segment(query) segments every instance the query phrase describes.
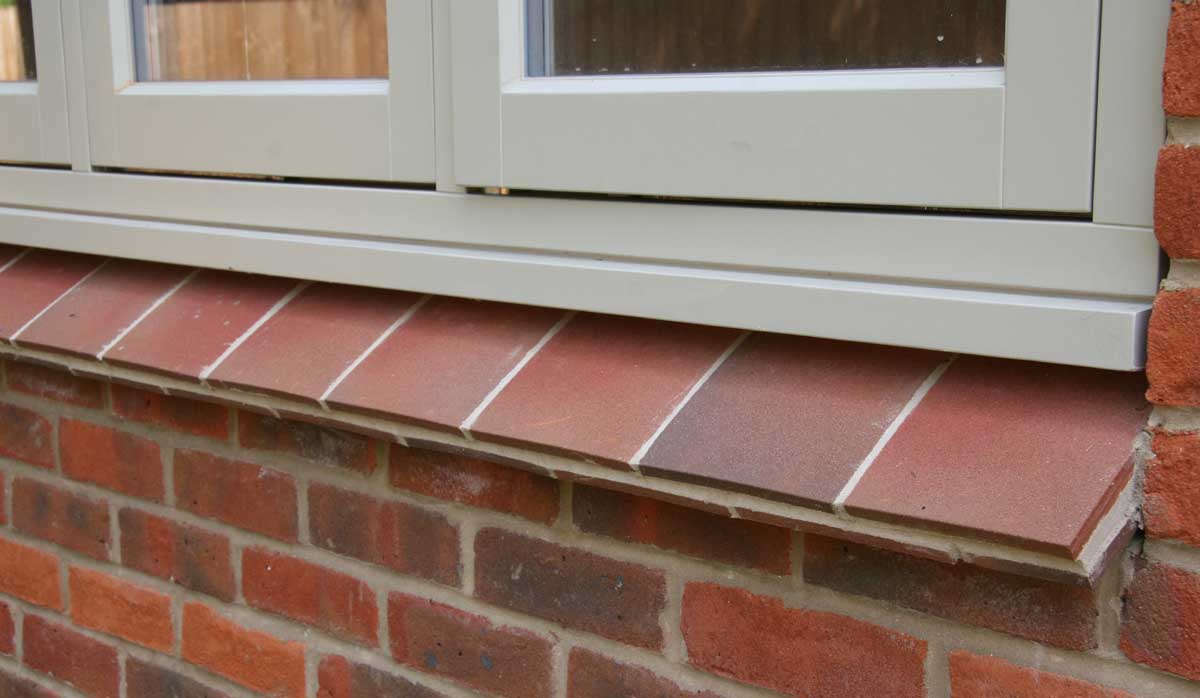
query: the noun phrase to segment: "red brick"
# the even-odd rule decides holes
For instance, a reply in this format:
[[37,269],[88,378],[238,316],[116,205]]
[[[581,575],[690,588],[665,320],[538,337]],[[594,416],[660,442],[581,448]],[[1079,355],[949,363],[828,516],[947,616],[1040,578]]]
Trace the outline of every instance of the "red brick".
[[13,524],[18,531],[58,544],[99,560],[108,560],[109,532],[109,518],[107,504],[104,500],[92,500],[36,481],[19,478],[13,482],[12,504]]
[[628,696],[663,698],[721,698],[718,694],[706,691],[698,692],[685,690],[667,678],[655,674],[647,669],[622,663],[591,651],[577,647],[570,652],[567,694],[567,698],[614,698]]
[[54,467],[52,426],[50,421],[36,412],[12,405],[0,404],[0,457],[16,459],[37,466],[49,469]]
[[5,539],[0,538],[0,592],[13,596],[33,604],[59,610],[63,609],[59,580],[59,565],[58,558],[49,553]]
[[93,408],[102,407],[104,402],[103,392],[104,384],[98,381],[77,377],[64,370],[23,362],[9,362],[6,367],[7,386],[10,390],[78,406]]
[[1155,299],[1147,336],[1147,361],[1146,372],[1150,385],[1146,398],[1158,404],[1182,406],[1200,406],[1200,353],[1194,350],[1200,340],[1200,289],[1187,289],[1178,291],[1160,292]]
[[[1200,259],[1200,147],[1190,147],[1174,144],[1165,146],[1159,152],[1156,172],[1155,191],[1154,224],[1159,243],[1171,258],[1188,259]],[[1195,75],[1200,76],[1200,70],[1194,70]]]
[[188,450],[176,450],[174,457],[175,480],[174,485],[177,506],[198,515],[215,519],[231,525],[285,541],[295,541],[297,537],[297,491],[294,479],[289,475],[250,463],[225,459],[203,452]]
[[268,450],[300,458],[321,465],[341,468],[364,474],[372,474],[377,464],[377,442],[364,436],[313,424],[291,420],[285,420],[246,411],[238,411],[238,436],[240,444],[247,448]]
[[228,698],[228,694],[170,670],[130,656],[125,662],[126,682],[126,698]]
[[198,603],[189,603],[184,606],[182,655],[185,660],[254,690],[276,696],[291,698],[303,698],[305,694],[305,668],[304,647],[301,643],[284,641],[266,633],[246,628],[220,615],[208,607]]
[[663,575],[660,571],[496,529],[484,529],[476,535],[476,597],[531,615],[630,644],[655,649],[662,646],[662,633],[658,618],[666,602],[666,587]]
[[403,503],[386,501],[327,485],[315,483],[309,487],[310,538],[314,544],[337,553],[389,568],[403,574],[426,578],[446,585],[458,585],[460,576],[458,529],[440,513],[429,511]]
[[831,613],[787,608],[780,600],[709,583],[689,583],[685,589],[682,610],[682,629],[689,660],[693,665],[713,673],[797,696],[818,696],[822,698],[919,698],[924,696],[925,641],[872,624]]
[[393,487],[445,500],[519,516],[539,523],[550,524],[557,518],[559,506],[559,490],[557,482],[547,477],[469,456],[425,449],[407,448],[394,444],[390,449],[389,480]]
[[133,509],[122,509],[118,514],[122,564],[136,570],[227,601],[233,601],[235,587],[229,540],[223,535]]
[[1200,71],[1196,70],[1200,63],[1200,9],[1193,2],[1176,0],[1172,6],[1172,15],[1168,31],[1164,70],[1164,82],[1163,86],[1164,108],[1168,114],[1174,116],[1195,117],[1200,116]]
[[382,671],[368,665],[353,663],[341,656],[327,656],[321,659],[318,669],[318,685],[317,698],[444,698],[443,694],[413,683],[402,677]]
[[112,410],[119,417],[132,421],[164,427],[176,431],[203,437],[225,440],[229,435],[229,410],[226,406],[131,387],[114,383],[111,388]]
[[0,671],[0,696],[7,698],[60,698],[58,694],[28,679],[11,674],[6,671]]
[[119,668],[116,648],[79,633],[65,626],[54,623],[37,616],[26,615],[23,625],[24,663],[31,668],[60,680],[78,689],[85,694],[94,698],[117,698],[119,691]]
[[752,568],[775,575],[790,575],[791,534],[788,530],[741,519],[734,519],[649,498],[576,484],[573,491],[573,511],[575,524],[582,531],[608,536],[629,542],[647,544],[720,563]]
[[529,631],[493,625],[488,619],[416,597],[394,593],[389,596],[388,617],[391,651],[397,661],[423,671],[441,676],[474,689],[512,698],[548,698],[551,693],[551,643]]
[[1145,484],[1144,518],[1147,536],[1175,539],[1193,546],[1200,546],[1200,507],[1195,504],[1200,501],[1200,435],[1155,432],[1151,448],[1156,455],[1147,468]]
[[154,649],[169,652],[173,645],[173,623],[171,617],[171,599],[166,595],[103,573],[73,566],[69,573],[69,587],[71,602],[71,618],[77,625],[112,635]]
[[952,698],[1134,698],[1131,694],[1102,687],[1075,679],[1011,664],[995,657],[975,655],[964,651],[954,651],[950,657],[950,670]]
[[242,585],[246,602],[251,606],[283,615],[355,641],[370,645],[377,644],[378,628],[378,612],[374,593],[368,584],[350,576],[291,557],[257,548],[247,548],[242,555]]
[[1015,635],[1047,644],[1078,650],[1095,648],[1098,610],[1093,592],[1085,587],[1063,585],[1023,576],[990,570],[965,564],[947,564],[809,534],[804,538],[804,581],[848,593],[866,596],[934,615]]
[[1142,564],[1125,592],[1122,619],[1121,649],[1130,659],[1195,680],[1200,680],[1200,576],[1163,564]]
[[0,603],[0,653],[11,655],[15,653],[15,625],[14,620],[10,606],[6,603]]
[[94,484],[129,495],[159,502],[164,501],[164,471],[159,446],[148,439],[104,426],[68,418],[62,418],[59,429],[60,459],[63,473],[70,478]]

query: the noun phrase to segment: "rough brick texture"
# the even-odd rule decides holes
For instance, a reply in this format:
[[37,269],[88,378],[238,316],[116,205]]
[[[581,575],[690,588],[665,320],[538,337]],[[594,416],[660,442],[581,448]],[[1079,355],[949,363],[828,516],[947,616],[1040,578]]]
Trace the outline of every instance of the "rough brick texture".
[[91,698],[116,698],[119,694],[119,668],[117,651],[113,646],[97,641],[66,626],[33,615],[25,617],[23,627],[24,661],[30,668],[53,677],[76,688]]
[[1171,257],[1181,259],[1200,259],[1200,147],[1186,147],[1182,145],[1169,145],[1162,148],[1159,153],[1156,176],[1154,220],[1156,234],[1160,244]]
[[6,671],[0,670],[0,696],[7,698],[58,698],[59,694],[28,679],[14,675]]
[[230,460],[199,451],[177,450],[174,456],[174,484],[177,506],[190,512],[280,540],[295,541],[297,536],[297,492],[294,478],[290,475],[248,462]]
[[1200,405],[1200,353],[1194,350],[1200,343],[1200,288],[1158,293],[1154,303],[1147,339],[1147,375],[1150,385],[1147,398],[1158,404],[1183,406]]
[[318,687],[317,698],[445,698],[443,694],[414,683],[396,675],[385,672],[369,665],[352,663],[342,656],[330,656],[322,659],[318,669]]
[[159,446],[151,440],[122,431],[92,423],[73,419],[63,419],[59,426],[60,460],[63,473],[68,477],[136,497],[161,502],[164,497],[164,472]]
[[305,691],[305,665],[303,645],[297,642],[287,642],[264,632],[244,627],[200,603],[190,603],[184,606],[182,655],[185,660],[254,690],[283,698],[303,698]]
[[9,404],[0,404],[0,457],[16,459],[37,466],[49,469],[54,467],[53,440],[53,428],[49,420],[36,412]]
[[115,636],[154,649],[169,652],[173,645],[174,634],[170,598],[166,595],[94,570],[72,567],[69,573],[69,590],[71,601],[71,618],[77,625]]
[[389,456],[389,479],[393,487],[423,495],[514,515],[545,524],[551,524],[559,513],[559,484],[550,478],[473,457],[437,451],[392,446]]
[[947,564],[808,534],[805,538],[804,581],[854,594],[867,596],[935,615],[1020,636],[1048,644],[1079,650],[1096,647],[1096,625],[1098,614],[1094,592],[1084,587],[1062,585],[962,564]]
[[59,561],[54,555],[19,543],[0,538],[0,592],[10,595],[36,605],[60,610],[63,605],[60,587],[57,583],[59,576]]
[[13,391],[83,407],[96,408],[102,407],[104,403],[104,384],[98,381],[82,378],[57,369],[25,362],[8,362],[5,369],[8,388]]
[[112,383],[111,392],[112,410],[117,416],[127,420],[164,427],[184,433],[216,439],[227,439],[229,434],[229,410],[226,406],[192,400]]
[[377,442],[366,437],[313,424],[276,418],[252,412],[240,411],[238,415],[238,438],[242,447],[273,451],[330,467],[337,467],[365,474],[373,472],[377,463]]
[[551,694],[551,646],[548,641],[527,631],[495,626],[487,619],[423,599],[402,594],[391,594],[388,603],[388,620],[391,652],[397,661],[426,672],[443,676],[457,683],[492,694],[514,698],[548,698]]
[[1130,694],[1122,691],[1112,690],[1083,681],[1014,665],[996,658],[975,655],[958,650],[950,655],[951,698],[1135,698]]
[[125,665],[127,691],[126,698],[229,698],[227,694],[181,674],[130,656]]
[[577,648],[570,653],[567,698],[615,698],[619,696],[643,696],[657,698],[721,698],[717,693],[686,690],[670,680],[644,668],[621,663],[595,652]]
[[234,578],[229,542],[226,537],[197,527],[177,522],[134,509],[122,509],[118,515],[121,533],[122,563],[131,568],[206,594],[228,601],[234,598]]
[[0,603],[0,654],[11,655],[15,653],[15,624],[12,609],[8,604]]
[[820,696],[824,698],[923,698],[926,642],[911,636],[836,614],[788,608],[779,600],[709,583],[689,583],[685,589],[681,624],[689,660],[695,666],[731,678],[797,696]]
[[1200,546],[1200,444],[1200,435],[1158,432],[1153,436],[1152,447],[1155,457],[1148,465],[1145,483],[1144,517],[1147,535],[1158,538],[1175,539],[1193,546]]
[[1195,680],[1200,681],[1200,576],[1163,564],[1151,564],[1139,570],[1125,593],[1121,648],[1130,659]]
[[1168,32],[1163,85],[1164,107],[1167,113],[1174,116],[1200,117],[1200,71],[1196,70],[1200,62],[1200,7],[1190,0],[1174,0],[1172,7],[1172,16]]
[[105,500],[86,497],[33,480],[18,478],[12,484],[13,525],[19,532],[46,540],[99,560],[106,560],[108,556],[110,530],[108,508]]

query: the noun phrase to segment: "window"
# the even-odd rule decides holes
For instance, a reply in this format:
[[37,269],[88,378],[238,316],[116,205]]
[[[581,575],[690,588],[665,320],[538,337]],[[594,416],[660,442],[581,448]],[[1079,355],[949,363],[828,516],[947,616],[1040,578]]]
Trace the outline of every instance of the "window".
[[698,323],[1123,369],[1141,366],[1145,324],[1161,268],[1151,225],[1153,167],[1163,128],[1158,91],[1168,0],[508,0],[9,0],[0,55],[13,74],[0,82],[0,242]]

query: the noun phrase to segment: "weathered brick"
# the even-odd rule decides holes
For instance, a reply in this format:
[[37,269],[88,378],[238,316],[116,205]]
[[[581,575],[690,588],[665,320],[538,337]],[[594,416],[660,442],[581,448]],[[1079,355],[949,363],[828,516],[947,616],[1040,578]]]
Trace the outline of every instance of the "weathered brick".
[[230,411],[226,406],[131,387],[114,383],[111,388],[112,410],[119,417],[132,421],[158,426],[188,434],[222,440],[228,439],[229,431]]
[[49,420],[36,412],[9,404],[0,404],[0,457],[16,459],[40,467],[50,469],[54,468],[53,439],[53,428]]
[[297,491],[294,479],[289,475],[250,463],[230,460],[199,451],[177,450],[174,456],[174,487],[177,506],[198,515],[218,520],[231,525],[285,541],[295,541],[297,537]]
[[1200,405],[1200,353],[1194,350],[1200,343],[1200,289],[1185,290],[1160,292],[1155,298],[1147,337],[1147,360],[1146,371],[1150,386],[1146,397],[1157,404],[1180,406]]
[[75,376],[66,371],[26,362],[9,362],[6,367],[7,386],[10,390],[73,405],[91,408],[101,408],[104,402],[104,384],[98,381]]
[[126,698],[228,698],[228,694],[171,670],[141,660],[130,656],[125,662],[126,682]]
[[551,524],[559,514],[559,484],[551,478],[466,455],[392,445],[389,456],[389,479],[393,487],[428,496],[517,516],[544,524]]
[[368,665],[349,662],[346,658],[338,656],[327,656],[321,659],[318,669],[318,685],[317,698],[445,698],[442,694],[393,674],[387,673]]
[[44,551],[5,539],[0,538],[0,591],[33,604],[59,610],[63,607],[59,581],[59,562],[57,557]]
[[388,617],[391,652],[396,661],[485,692],[512,698],[547,698],[551,693],[551,643],[533,633],[515,628],[495,626],[486,618],[416,597],[395,593],[389,595]]
[[289,698],[302,698],[305,694],[305,670],[304,647],[301,643],[284,641],[263,632],[246,628],[220,615],[210,608],[198,603],[189,603],[184,606],[182,655],[185,660],[256,691]]
[[1139,560],[1139,568],[1134,578],[1125,591],[1122,618],[1121,649],[1130,659],[1200,682],[1200,576],[1163,564],[1148,564]]
[[1200,501],[1200,435],[1156,432],[1151,447],[1156,456],[1148,465],[1145,483],[1144,518],[1147,535],[1157,538],[1170,538],[1195,546],[1200,546],[1200,507],[1195,504]]
[[948,564],[808,534],[805,539],[804,577],[807,582],[852,594],[867,596],[926,613],[1015,635],[1047,644],[1078,650],[1095,648],[1098,610],[1093,592],[1085,587],[1065,585],[963,564]]
[[1200,62],[1200,7],[1190,0],[1175,0],[1172,5],[1172,15],[1168,31],[1164,70],[1163,96],[1165,111],[1172,116],[1200,117],[1200,71],[1196,70]]
[[107,503],[102,500],[92,500],[43,483],[18,477],[13,483],[12,504],[13,524],[17,531],[55,543],[99,560],[108,560],[109,534],[109,520]]
[[665,579],[660,571],[489,527],[476,535],[476,595],[481,599],[568,626],[631,644],[656,649],[662,646],[662,632],[658,620],[666,599]]
[[233,601],[235,587],[229,540],[223,535],[126,507],[118,513],[120,532],[122,564],[136,570],[227,601]]
[[157,502],[164,501],[164,471],[159,446],[151,440],[119,430],[75,419],[63,418],[59,426],[60,461],[63,473],[69,478],[98,485],[111,490]]
[[[1200,147],[1186,147],[1182,145],[1166,145],[1159,152],[1156,172],[1154,218],[1155,232],[1162,247],[1173,259],[1200,259]],[[1199,75],[1200,71],[1192,71]]]
[[323,466],[340,468],[364,474],[374,473],[377,463],[377,442],[367,437],[315,424],[292,420],[286,420],[247,411],[238,411],[238,436],[240,444],[245,448],[268,450],[303,459]]
[[425,578],[448,585],[457,585],[460,577],[458,529],[441,514],[398,502],[385,501],[325,484],[315,483],[308,488],[310,537],[314,544],[337,553],[389,568],[401,573]]
[[53,677],[78,689],[85,694],[94,698],[117,698],[119,691],[119,668],[116,648],[79,633],[66,626],[57,624],[37,616],[28,615],[24,618],[23,627],[24,663],[32,669]]
[[59,698],[59,694],[31,680],[0,670],[0,695],[4,698]]
[[690,664],[713,673],[796,696],[820,696],[824,698],[919,698],[924,696],[924,663],[927,643],[908,635],[832,613],[788,608],[778,599],[753,594],[744,590],[697,582],[687,584],[684,593],[681,624]]
[[1102,687],[1083,681],[1015,665],[993,657],[975,655],[964,651],[955,651],[950,655],[950,670],[952,698],[1134,698],[1131,694]]
[[71,618],[77,625],[105,633],[154,649],[169,652],[173,645],[173,627],[170,598],[166,595],[97,571],[72,566],[69,572],[69,589],[71,601]]
[[374,593],[368,584],[353,577],[288,556],[256,548],[248,548],[243,551],[242,562],[243,593],[248,605],[285,616],[361,643],[372,645],[378,642],[378,611]]
[[649,498],[577,484],[573,490],[573,512],[575,525],[583,531],[612,537],[623,541],[647,544],[720,563],[746,567],[777,575],[790,575],[791,532],[785,529],[742,519],[735,519]]
[[686,690],[670,680],[644,668],[622,663],[591,651],[579,647],[572,649],[569,660],[567,698],[614,698],[628,696],[663,698],[721,698],[718,694],[707,691],[700,692]]
[[14,654],[15,650],[15,624],[11,608],[7,603],[0,602],[0,653],[10,655]]

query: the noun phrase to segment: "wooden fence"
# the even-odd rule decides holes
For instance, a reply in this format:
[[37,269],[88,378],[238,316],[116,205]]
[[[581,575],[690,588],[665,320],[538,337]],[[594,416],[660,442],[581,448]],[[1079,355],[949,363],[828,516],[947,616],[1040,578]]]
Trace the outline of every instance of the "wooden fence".
[[0,81],[18,81],[33,78],[32,44],[27,45],[22,41],[23,35],[22,27],[29,32],[29,18],[27,9],[11,4],[0,4]]

